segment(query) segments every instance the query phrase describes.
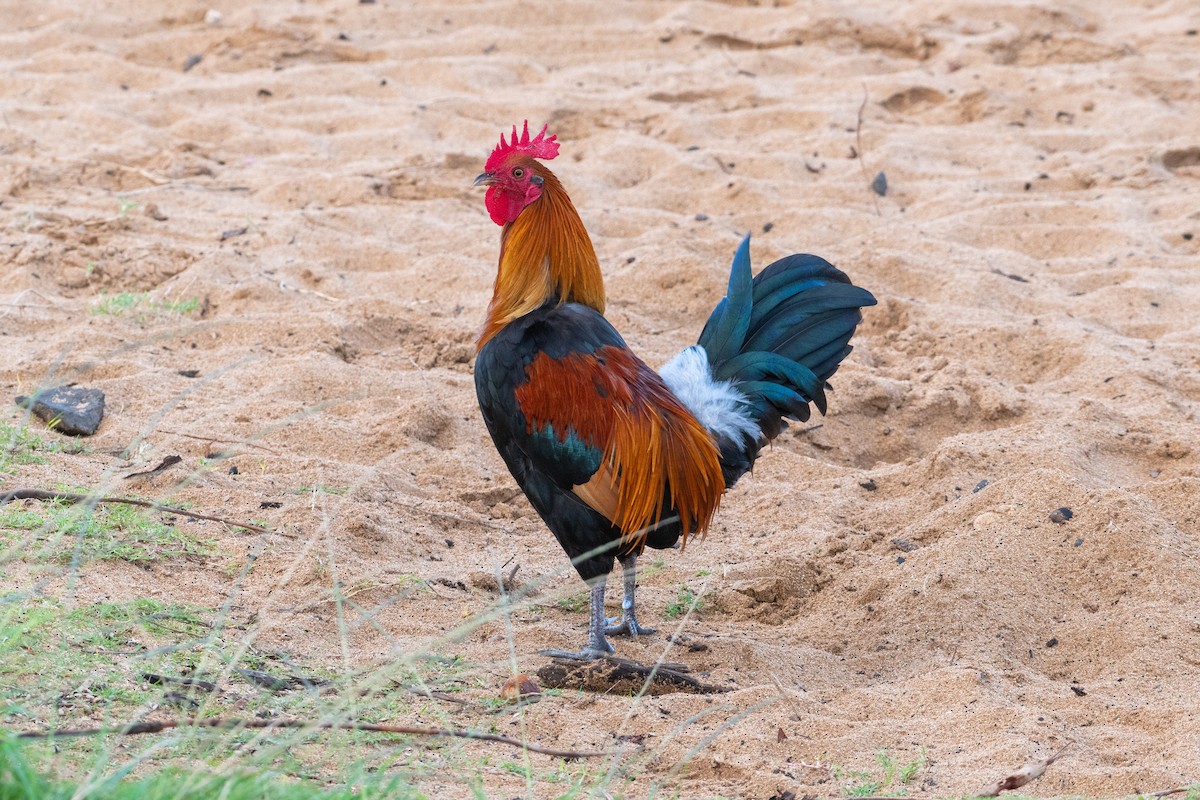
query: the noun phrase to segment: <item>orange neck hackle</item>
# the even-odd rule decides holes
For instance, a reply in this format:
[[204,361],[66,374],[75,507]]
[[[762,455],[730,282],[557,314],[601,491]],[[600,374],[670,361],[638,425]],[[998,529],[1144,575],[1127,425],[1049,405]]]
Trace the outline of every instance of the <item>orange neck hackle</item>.
[[477,351],[508,324],[550,302],[562,303],[571,302],[587,305],[602,313],[605,307],[605,291],[602,276],[592,242],[577,212],[559,181],[544,165],[529,158],[527,166],[543,179],[541,196],[522,210],[516,219],[503,227],[498,271],[484,326],[477,342]]

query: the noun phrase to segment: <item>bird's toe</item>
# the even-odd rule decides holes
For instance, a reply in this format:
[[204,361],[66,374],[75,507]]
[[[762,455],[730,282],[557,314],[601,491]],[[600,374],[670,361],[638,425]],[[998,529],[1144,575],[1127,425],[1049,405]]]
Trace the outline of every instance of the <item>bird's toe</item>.
[[[639,624],[635,618],[626,618],[615,624],[609,626],[605,628],[606,635],[618,635],[634,637],[645,635],[650,635],[656,633],[657,629],[645,627]],[[609,620],[610,623],[616,620]]]

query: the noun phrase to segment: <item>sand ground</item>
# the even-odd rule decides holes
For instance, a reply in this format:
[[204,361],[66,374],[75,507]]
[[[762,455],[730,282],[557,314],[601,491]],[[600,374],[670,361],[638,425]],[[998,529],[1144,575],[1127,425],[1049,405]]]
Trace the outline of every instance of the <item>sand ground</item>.
[[[723,288],[730,254],[748,230],[757,267],[795,250],[822,254],[878,296],[835,383],[829,416],[790,429],[727,498],[709,539],[663,558],[640,590],[646,621],[661,620],[683,585],[706,600],[671,647],[664,636],[617,644],[622,656],[679,661],[729,693],[643,698],[567,692],[497,718],[454,706],[417,721],[482,724],[564,746],[598,748],[632,735],[649,749],[616,794],[645,797],[656,784],[685,797],[840,794],[844,785],[818,764],[869,770],[878,751],[925,761],[909,793],[959,795],[1070,745],[1032,790],[1037,795],[1148,792],[1200,780],[1200,604],[1200,10],[1192,0],[1042,4],[1015,0],[760,4],[705,2],[190,2],[8,3],[0,36],[0,391],[6,398],[70,379],[106,391],[108,415],[86,450],[4,475],[5,487],[83,486],[150,497],[233,518],[262,520],[281,533],[265,538],[181,521],[219,542],[220,560],[90,565],[72,586],[76,602],[147,596],[220,607],[255,625],[255,646],[319,667],[370,669],[417,651],[459,656],[475,667],[475,695],[494,695],[513,668],[536,672],[539,648],[579,646],[586,615],[555,604],[580,586],[494,452],[474,404],[472,343],[489,296],[499,239],[470,185],[502,129],[523,119],[549,123],[563,145],[554,167],[591,230],[608,285],[611,320],[652,365],[692,342]],[[484,578],[515,563],[538,604],[447,636],[496,603]],[[486,770],[488,796],[553,796],[557,788]],[[146,291],[149,304],[129,314],[95,313],[103,299]],[[134,487],[120,479],[172,453],[184,464]],[[327,603],[334,580],[356,593],[347,628]],[[451,772],[422,779],[432,796],[464,796]],[[19,589],[29,577],[10,565],[4,582]],[[867,188],[878,171],[887,174],[886,197]],[[1063,505],[1075,513],[1064,525],[1047,516]]]

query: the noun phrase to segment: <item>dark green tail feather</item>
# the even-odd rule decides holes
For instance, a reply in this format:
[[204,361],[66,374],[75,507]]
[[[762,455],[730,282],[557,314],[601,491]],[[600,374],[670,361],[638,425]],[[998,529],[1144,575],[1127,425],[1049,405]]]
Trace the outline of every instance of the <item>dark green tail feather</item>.
[[786,425],[785,419],[808,420],[810,402],[825,414],[827,382],[851,350],[850,339],[862,318],[860,309],[877,303],[871,292],[853,285],[845,274],[820,257],[799,253],[778,260],[751,279],[748,234],[739,246],[733,260],[728,293],[716,307],[697,341],[706,351],[715,380],[732,380],[739,392],[746,396],[752,415],[764,434],[761,441],[747,444],[747,469],[763,444],[776,436]]

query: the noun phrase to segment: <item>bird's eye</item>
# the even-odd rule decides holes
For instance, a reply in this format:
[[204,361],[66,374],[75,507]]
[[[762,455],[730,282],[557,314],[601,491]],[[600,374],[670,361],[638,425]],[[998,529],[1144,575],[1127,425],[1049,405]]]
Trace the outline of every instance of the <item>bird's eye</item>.
[[518,179],[522,178],[524,174],[524,171],[522,167],[517,167],[512,170],[513,177]]

